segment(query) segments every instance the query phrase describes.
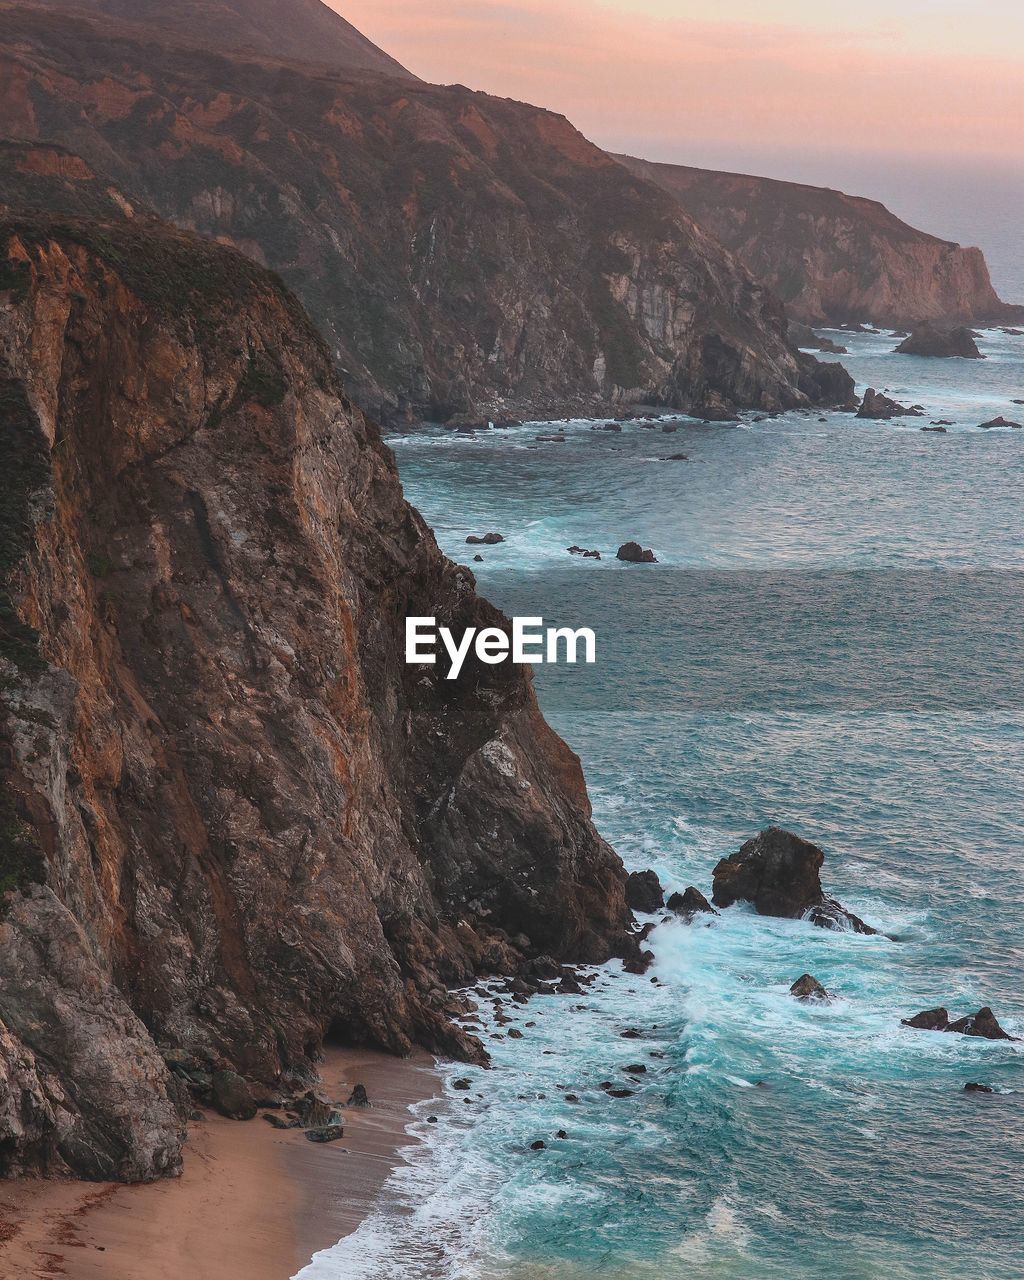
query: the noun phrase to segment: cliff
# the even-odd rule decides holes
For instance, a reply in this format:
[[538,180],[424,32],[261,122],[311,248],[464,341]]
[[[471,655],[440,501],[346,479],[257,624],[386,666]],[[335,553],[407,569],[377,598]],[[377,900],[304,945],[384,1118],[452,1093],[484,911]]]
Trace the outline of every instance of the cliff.
[[293,59],[345,69],[366,71],[409,79],[415,78],[399,63],[380,49],[321,0],[120,0],[35,0],[39,7],[112,19],[122,29],[138,29],[140,38],[147,38],[146,27],[205,49],[237,50],[284,59]]
[[763,178],[650,162],[621,155],[618,159],[633,173],[656,183],[735,254],[759,281],[773,289],[784,301],[793,319],[808,324],[866,321],[905,328],[925,319],[991,324],[1024,314],[1024,309],[1003,303],[993,288],[982,252],[930,236],[905,224],[880,203],[833,190]]
[[184,47],[167,36],[131,36],[106,23],[20,7],[3,8],[0,78],[6,87],[4,129],[18,140],[66,145],[139,205],[275,268],[296,292],[329,342],[355,401],[380,417],[520,416],[603,410],[617,402],[650,402],[721,416],[738,406],[774,409],[830,398],[813,360],[789,349],[782,307],[665,193],[628,173],[556,114],[456,87],[443,88],[375,74],[337,73]]
[[324,1038],[406,1051],[413,1042],[460,1057],[481,1058],[481,1045],[452,1025],[446,986],[482,972],[516,973],[526,957],[597,960],[633,951],[621,863],[592,827],[579,761],[541,719],[528,673],[509,666],[475,666],[454,683],[402,662],[405,615],[432,614],[451,628],[502,622],[465,569],[445,560],[419,515],[404,502],[391,453],[339,388],[325,347],[280,281],[237,253],[143,219],[102,222],[36,215],[0,223],[0,792],[0,1173],[72,1171],[83,1177],[145,1179],[178,1170],[187,1100],[167,1061],[234,1070],[269,1086],[308,1081]]

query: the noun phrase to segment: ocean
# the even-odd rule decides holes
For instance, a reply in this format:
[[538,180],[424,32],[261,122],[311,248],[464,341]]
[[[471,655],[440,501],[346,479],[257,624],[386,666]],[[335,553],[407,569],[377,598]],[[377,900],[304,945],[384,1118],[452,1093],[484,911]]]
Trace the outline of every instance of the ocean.
[[[681,417],[671,435],[634,421],[616,435],[565,422],[566,443],[537,443],[538,424],[462,437],[438,428],[392,438],[406,490],[451,556],[470,564],[466,535],[497,529],[508,539],[473,565],[481,590],[507,611],[597,630],[597,665],[536,669],[544,713],[582,758],[598,827],[632,869],[655,868],[668,891],[694,884],[710,896],[713,865],[770,822],[788,827],[825,848],[824,886],[882,932],[874,938],[760,917],[740,906],[690,925],[654,916],[652,972],[636,978],[609,963],[582,996],[540,996],[510,1011],[524,1038],[487,1023],[493,1070],[446,1066],[447,1098],[413,1117],[419,1138],[360,1231],[312,1260],[302,1280],[593,1280],[813,1280],[1010,1280],[1024,1275],[1024,1045],[909,1030],[900,1019],[941,1003],[956,1017],[989,1004],[1009,1032],[1024,1036],[1024,892],[1020,872],[1024,806],[1024,721],[1022,632],[1024,431],[978,429],[997,414],[1024,422],[1024,339],[989,330],[979,340],[985,362],[897,357],[890,335],[841,335],[859,391],[872,384],[927,416],[886,423],[815,411],[711,426]],[[808,971],[836,994],[829,1006],[799,1004],[788,987]],[[655,550],[656,566],[621,565],[613,554],[629,538]],[[568,556],[572,543],[601,549],[601,562]],[[919,430],[938,418],[951,423],[944,435]],[[632,1091],[616,1099],[600,1086],[610,1080]],[[992,1094],[964,1093],[968,1081],[991,1085]]]

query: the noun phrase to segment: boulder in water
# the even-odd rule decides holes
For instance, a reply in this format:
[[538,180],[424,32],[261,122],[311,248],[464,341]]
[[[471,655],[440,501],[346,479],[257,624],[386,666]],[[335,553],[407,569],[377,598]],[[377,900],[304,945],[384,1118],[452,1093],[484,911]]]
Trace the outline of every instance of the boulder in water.
[[667,905],[668,909],[690,921],[698,914],[708,914],[715,915],[719,914],[702,893],[693,886],[689,886],[682,894],[678,893],[672,894],[668,900]]
[[819,1003],[832,1003],[832,996],[820,982],[810,974],[804,974],[793,983],[789,992],[796,998],[804,1002]]
[[784,918],[806,918],[819,927],[873,934],[878,932],[823,891],[819,872],[824,860],[824,851],[800,837],[779,827],[770,827],[745,843],[738,852],[720,860],[713,873],[713,902],[720,907],[728,907],[739,901],[751,902],[759,914]]
[[865,392],[861,405],[856,416],[861,419],[880,420],[887,420],[897,417],[910,417],[921,416],[920,411],[916,408],[904,406],[886,396],[870,386]]
[[927,321],[914,328],[911,334],[895,349],[897,353],[931,357],[984,359],[977,347],[973,331],[963,326],[950,329],[943,329]]
[[640,544],[634,541],[629,541],[618,548],[617,556],[618,560],[629,563],[658,563],[652,550],[642,548]]
[[1024,429],[1024,424],[1009,420],[1001,415],[993,419],[978,425],[981,429],[986,430],[1003,428],[1018,429],[1016,430]]
[[993,1040],[1015,1040],[999,1024],[990,1007],[985,1006],[976,1013],[950,1022],[947,1010],[943,1007],[923,1011],[908,1019],[903,1019],[903,1025],[916,1029],[941,1032],[948,1032]]

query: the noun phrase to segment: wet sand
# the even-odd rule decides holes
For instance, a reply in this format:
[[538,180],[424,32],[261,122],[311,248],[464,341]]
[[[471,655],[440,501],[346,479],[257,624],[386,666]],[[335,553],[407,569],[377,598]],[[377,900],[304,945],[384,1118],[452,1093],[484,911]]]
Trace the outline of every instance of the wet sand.
[[34,1279],[61,1276],[74,1280],[157,1280],[167,1276],[192,1280],[290,1280],[317,1251],[329,1247],[359,1226],[408,1143],[409,1104],[441,1094],[439,1080],[427,1055],[403,1061],[369,1051],[329,1050],[321,1071],[326,1093],[343,1102],[354,1084],[363,1083],[373,1104],[369,1110],[345,1109],[345,1138],[325,1147],[308,1142],[301,1130],[279,1132],[259,1118],[243,1124],[208,1113],[203,1121],[190,1125],[183,1177],[137,1188],[95,1183],[28,1181],[0,1183],[0,1274]]

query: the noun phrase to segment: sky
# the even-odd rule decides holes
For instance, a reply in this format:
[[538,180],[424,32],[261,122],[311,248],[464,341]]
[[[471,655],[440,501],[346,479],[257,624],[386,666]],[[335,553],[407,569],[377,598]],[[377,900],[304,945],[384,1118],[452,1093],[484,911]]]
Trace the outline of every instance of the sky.
[[551,107],[568,115],[589,136],[607,147],[673,160],[697,144],[702,150],[811,149],[1020,158],[1024,144],[1024,0],[332,0],[335,8],[418,75],[436,83],[458,83]]
[[885,200],[896,212],[935,233],[985,247],[995,274],[1024,290],[1024,269],[1018,249],[1024,217],[1024,0],[328,0],[348,20],[424,80],[457,84],[542,105],[566,114],[587,136],[605,148],[655,159],[753,173],[838,187]]

